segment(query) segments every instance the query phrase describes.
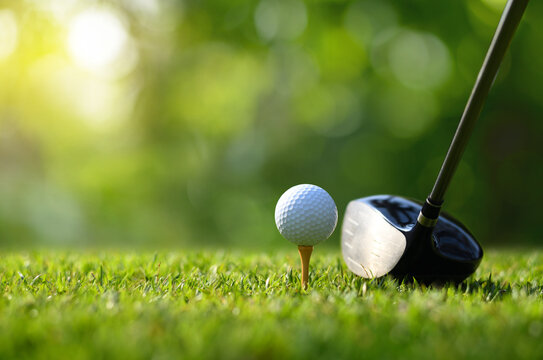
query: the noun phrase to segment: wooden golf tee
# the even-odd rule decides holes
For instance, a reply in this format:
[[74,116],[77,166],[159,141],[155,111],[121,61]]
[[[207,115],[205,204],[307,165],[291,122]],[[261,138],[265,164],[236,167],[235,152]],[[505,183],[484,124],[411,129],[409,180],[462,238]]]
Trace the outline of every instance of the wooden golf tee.
[[308,275],[310,258],[313,250],[313,246],[307,246],[299,245],[298,248],[300,256],[301,261],[302,275],[302,286],[304,290],[306,290],[308,285]]

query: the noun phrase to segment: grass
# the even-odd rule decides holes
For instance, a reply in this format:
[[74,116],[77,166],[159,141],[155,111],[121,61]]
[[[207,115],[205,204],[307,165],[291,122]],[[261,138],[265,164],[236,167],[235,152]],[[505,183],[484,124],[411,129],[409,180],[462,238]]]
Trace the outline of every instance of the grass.
[[298,258],[294,248],[291,254],[227,254],[219,252],[138,254],[116,253],[92,254],[59,252],[3,253],[0,262],[0,359],[164,359],[173,358],[196,359],[283,359],[287,358],[332,359],[350,358],[413,359],[534,359],[543,357],[543,253],[523,251],[489,251],[475,275],[460,286],[428,287],[398,283],[389,278],[367,281],[353,275],[347,270],[338,253],[326,255],[324,249],[316,249],[313,257],[309,292],[300,291]]

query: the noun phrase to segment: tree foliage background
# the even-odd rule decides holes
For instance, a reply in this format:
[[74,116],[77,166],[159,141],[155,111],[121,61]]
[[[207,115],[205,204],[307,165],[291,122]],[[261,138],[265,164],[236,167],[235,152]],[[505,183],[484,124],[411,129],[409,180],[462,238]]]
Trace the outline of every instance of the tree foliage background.
[[[501,0],[391,1],[209,0],[205,1],[143,0],[94,1],[72,0],[12,0],[0,2],[0,239],[2,246],[203,246],[271,248],[287,246],[276,231],[273,216],[275,203],[284,190],[301,182],[321,185],[335,198],[341,217],[348,200],[382,192],[423,199],[430,191],[506,1]],[[445,209],[466,223],[483,244],[535,244],[541,241],[540,213],[542,168],[543,60],[543,3],[534,0],[528,7],[446,199]],[[340,232],[336,232],[329,246],[337,246]]]

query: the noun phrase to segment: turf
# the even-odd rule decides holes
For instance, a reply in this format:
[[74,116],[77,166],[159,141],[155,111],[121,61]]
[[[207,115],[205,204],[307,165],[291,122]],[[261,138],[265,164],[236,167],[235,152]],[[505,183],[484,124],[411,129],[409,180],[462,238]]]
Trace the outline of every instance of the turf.
[[489,251],[476,275],[460,286],[428,287],[415,284],[400,284],[389,278],[367,281],[354,276],[347,270],[338,253],[328,254],[318,248],[314,253],[310,278],[310,289],[306,292],[300,290],[298,261],[294,248],[292,253],[270,254],[232,254],[205,252],[143,254],[107,252],[100,254],[58,252],[2,253],[0,265],[0,359],[163,359],[172,358],[195,359],[284,359],[288,358],[331,359],[351,358],[412,359],[534,359],[543,357],[543,253],[538,251]]

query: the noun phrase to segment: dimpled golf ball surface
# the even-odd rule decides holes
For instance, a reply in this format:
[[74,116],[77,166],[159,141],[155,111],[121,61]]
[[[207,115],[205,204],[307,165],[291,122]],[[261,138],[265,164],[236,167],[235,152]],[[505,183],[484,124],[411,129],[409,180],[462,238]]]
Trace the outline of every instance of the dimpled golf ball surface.
[[305,184],[301,184],[293,187],[287,190],[280,198],[276,206],[275,213],[275,219],[277,227],[282,236],[288,240],[298,245],[304,245],[309,246],[314,245],[327,239],[333,232],[336,226],[338,218],[338,214],[336,206],[331,196],[323,189],[315,185]]

